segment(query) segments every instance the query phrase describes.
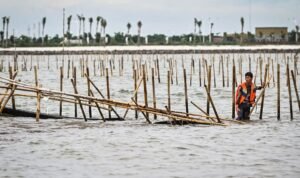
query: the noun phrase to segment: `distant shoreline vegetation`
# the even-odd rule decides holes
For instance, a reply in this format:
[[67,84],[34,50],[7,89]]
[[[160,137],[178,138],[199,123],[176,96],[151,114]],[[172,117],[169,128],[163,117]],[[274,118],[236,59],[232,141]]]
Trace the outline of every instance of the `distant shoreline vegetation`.
[[[4,48],[7,47],[42,47],[73,46],[116,46],[114,45],[123,46],[153,45],[241,45],[240,38],[240,34],[235,33],[229,36],[225,32],[223,36],[212,36],[212,39],[210,43],[209,36],[194,36],[194,34],[187,34],[181,35],[167,36],[163,34],[156,34],[144,36],[132,35],[127,35],[120,32],[113,35],[115,36],[111,36],[107,33],[105,37],[100,37],[100,34],[96,34],[95,36],[88,34],[78,37],[71,34],[67,33],[64,38],[57,35],[50,37],[46,34],[44,38],[40,37],[39,38],[22,35],[18,37],[11,36],[8,40],[1,38],[1,43],[0,47]],[[295,31],[291,31],[293,32],[288,33],[288,41],[256,41],[254,35],[250,33],[243,37],[243,41],[242,45],[248,45],[271,44],[296,44],[295,37]]]
[[[240,18],[241,29],[240,33],[235,33],[229,34],[225,32],[222,34],[213,32],[214,23],[210,22],[210,32],[206,34],[203,34],[201,29],[202,25],[202,21],[194,17],[194,31],[188,34],[168,36],[164,34],[155,34],[143,36],[141,34],[143,24],[141,20],[137,22],[137,32],[135,35],[130,31],[132,26],[130,22],[126,23],[127,32],[118,32],[111,35],[105,32],[108,23],[106,19],[100,16],[87,18],[87,19],[82,15],[77,15],[79,26],[78,33],[71,33],[71,28],[72,14],[65,18],[65,9],[63,9],[63,35],[50,36],[44,32],[47,20],[45,16],[38,24],[38,29],[36,32],[35,23],[32,32],[30,27],[28,27],[28,35],[15,36],[14,29],[9,28],[10,20],[9,16],[2,17],[2,21],[3,27],[0,31],[0,47],[4,48],[13,47],[48,47],[71,46],[128,46],[151,45],[248,45],[271,44],[297,44],[299,40],[299,26],[296,25],[295,29],[289,32],[287,31],[287,27],[268,27],[256,28],[256,34],[252,34],[251,32],[244,32],[244,17]],[[90,30],[86,31],[86,19]],[[93,23],[96,22],[95,31],[93,31]],[[68,28],[64,28],[66,24]],[[257,29],[261,29],[258,32]]]

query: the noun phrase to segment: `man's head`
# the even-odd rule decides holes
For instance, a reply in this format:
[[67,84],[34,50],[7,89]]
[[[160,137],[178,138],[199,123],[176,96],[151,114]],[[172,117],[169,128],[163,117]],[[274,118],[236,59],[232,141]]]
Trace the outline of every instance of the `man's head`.
[[251,84],[252,83],[253,75],[251,72],[247,72],[246,74],[245,72],[245,79],[247,84]]

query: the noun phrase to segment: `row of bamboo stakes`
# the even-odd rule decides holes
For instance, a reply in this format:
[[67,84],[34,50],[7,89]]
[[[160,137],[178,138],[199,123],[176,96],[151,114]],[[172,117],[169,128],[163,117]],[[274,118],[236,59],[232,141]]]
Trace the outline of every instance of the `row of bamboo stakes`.
[[[171,104],[171,85],[174,84],[173,78],[175,77],[176,85],[178,85],[178,77],[177,60],[165,58],[161,60],[156,55],[156,59],[143,61],[141,57],[137,60],[132,57],[132,65],[134,84],[134,95],[131,99],[132,101],[125,107],[127,110],[124,115],[125,117],[129,108],[135,110],[135,117],[137,118],[137,111],[142,112],[147,122],[151,123],[149,117],[149,113],[154,113],[154,120],[160,114],[172,119],[178,117],[187,119],[191,116],[200,116],[198,115],[189,113],[188,103],[187,82],[186,71],[182,57],[182,63],[184,83],[185,106],[186,110],[175,117],[174,114],[179,112],[172,111]],[[71,82],[75,91],[73,95],[67,94],[67,98],[63,97],[63,93],[64,64],[64,59],[62,59],[62,64],[60,68],[60,93],[52,98],[59,101],[59,115],[62,116],[62,102],[70,102],[74,103],[75,112],[74,117],[77,117],[77,105],[79,104],[84,119],[88,120],[82,106],[85,105],[89,107],[89,117],[92,117],[91,107],[97,107],[101,117],[105,120],[101,109],[105,108],[109,114],[110,119],[112,110],[120,118],[121,118],[113,108],[117,103],[111,104],[109,84],[109,76],[113,76],[116,62],[115,58],[107,58],[103,59],[93,60],[94,76],[96,76],[96,60],[98,63],[98,68],[100,71],[100,76],[105,76],[107,85],[106,98],[104,96],[91,80],[89,70],[89,59],[80,58],[80,65],[81,77],[87,77],[88,92],[88,96],[79,95],[77,89],[77,83],[76,68],[74,65],[74,60],[68,59],[67,66],[67,78],[71,78],[69,74],[72,67],[72,76]],[[207,95],[206,112],[191,101],[192,104],[203,113],[205,118],[209,118],[210,123],[221,123],[211,95],[211,87],[212,71],[214,78],[214,87],[216,87],[215,56],[210,57],[211,65],[208,65],[208,61],[203,57],[198,59],[199,65],[199,86],[202,87],[202,79]],[[159,84],[161,81],[159,64],[160,60],[164,62],[164,68],[166,62],[169,64],[167,74],[168,104],[163,111],[156,108],[155,83],[155,75]],[[24,84],[20,84],[14,80],[17,73],[19,64],[15,55],[13,70],[9,62],[9,80],[3,83],[7,84],[6,90],[1,99],[1,112],[7,103],[9,98],[11,97],[13,110],[15,107],[15,99],[14,91]],[[299,72],[297,66],[297,55],[294,56],[294,70],[289,70],[289,56],[285,58],[288,92],[289,96],[290,112],[291,121],[293,119],[293,115],[291,91],[290,74],[291,74],[299,109],[300,111],[299,94],[297,88],[296,77]],[[274,72],[274,61],[268,58],[265,67],[264,77],[262,80],[262,66],[264,59],[260,56],[256,61],[256,67],[255,74],[257,74],[259,66],[260,83],[264,83],[269,87],[271,79],[275,84]],[[38,59],[34,67],[35,77],[35,89],[30,89],[36,93],[37,103],[37,121],[40,110],[40,103],[41,97],[46,97],[50,95],[44,94],[39,87],[37,76],[37,72],[39,67]],[[235,91],[237,84],[235,58],[232,61],[232,118],[235,118]],[[149,109],[148,102],[147,82],[149,78],[147,73],[151,70],[153,107],[151,111],[146,111],[140,108],[145,108]],[[280,65],[277,60],[277,117],[280,121]],[[225,88],[224,61],[224,55],[221,55],[219,62],[219,74],[222,73],[222,84]],[[143,81],[144,91],[144,105],[138,105],[138,89]],[[263,108],[266,88],[264,88],[257,100],[261,99],[261,106],[259,118],[262,119]],[[192,57],[190,69],[190,87],[192,84],[192,78],[195,73],[195,61]],[[124,60],[123,56],[119,60],[119,76],[123,76],[124,72]],[[103,98],[100,102],[95,96],[91,90],[91,84]],[[238,64],[239,73],[241,77],[241,82],[243,79],[242,64],[243,60],[239,59]],[[27,59],[23,57],[21,71],[27,71]],[[227,71],[227,87],[229,87],[229,56],[226,61]],[[210,106],[212,106],[215,116],[209,116]],[[0,72],[4,70],[3,60],[1,60]],[[50,69],[49,55],[47,62],[47,68]],[[59,59],[56,56],[56,67],[58,68]],[[251,59],[249,56],[249,70],[251,70]],[[255,75],[254,82],[256,82],[257,75]],[[109,107],[99,106],[102,104],[106,105]],[[270,65],[272,70],[272,74],[270,74]],[[7,95],[8,90],[12,91]],[[32,55],[30,64],[32,65]],[[30,86],[24,85],[25,88]],[[6,80],[4,77],[0,79]],[[73,99],[69,98],[71,95]],[[106,102],[103,103],[104,98]]]

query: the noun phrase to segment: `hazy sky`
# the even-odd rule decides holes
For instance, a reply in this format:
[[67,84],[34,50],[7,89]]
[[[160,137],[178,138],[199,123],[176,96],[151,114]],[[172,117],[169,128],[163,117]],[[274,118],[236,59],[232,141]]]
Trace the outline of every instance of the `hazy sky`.
[[[245,31],[249,31],[254,32],[255,27],[260,26],[287,26],[291,31],[300,21],[300,0],[0,0],[0,17],[6,16],[10,16],[10,30],[14,29],[17,35],[24,34],[28,35],[28,28],[30,27],[32,35],[34,31],[37,37],[38,22],[41,22],[43,16],[47,17],[45,32],[51,36],[55,34],[62,35],[62,26],[63,8],[66,9],[66,17],[72,14],[71,30],[74,34],[78,35],[78,25],[77,14],[82,14],[87,18],[92,17],[101,16],[107,19],[107,33],[112,34],[116,32],[126,32],[126,25],[129,21],[132,24],[131,33],[137,33],[137,21],[142,20],[142,35],[158,33],[163,33],[169,35],[180,34],[186,34],[194,31],[193,21],[195,17],[203,22],[202,31],[206,34],[209,30],[210,21],[214,23],[213,32],[222,34],[225,30],[229,33],[240,32],[240,19],[243,15],[245,22]],[[89,31],[88,19],[86,21],[86,31]],[[94,34],[96,21],[94,18],[94,23],[92,29]],[[2,20],[1,18],[0,28],[2,31]]]

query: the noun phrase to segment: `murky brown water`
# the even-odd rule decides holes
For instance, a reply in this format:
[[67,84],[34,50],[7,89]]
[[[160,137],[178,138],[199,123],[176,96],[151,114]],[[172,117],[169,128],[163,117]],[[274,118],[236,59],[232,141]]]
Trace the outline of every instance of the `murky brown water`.
[[[281,121],[277,122],[276,105],[276,89],[272,82],[266,93],[263,121],[258,120],[259,109],[253,114],[251,123],[244,125],[234,125],[223,127],[192,125],[182,126],[156,125],[147,125],[141,113],[136,121],[132,110],[129,114],[126,121],[109,122],[76,120],[72,119],[54,120],[42,120],[37,124],[33,118],[0,117],[0,177],[299,177],[300,143],[300,113],[297,107],[294,89],[292,89],[294,116],[294,121],[290,121],[288,98],[285,75],[284,60],[279,60],[281,64]],[[111,78],[111,98],[116,100],[129,101],[133,90],[131,57],[124,56],[125,67],[124,76],[118,77],[118,60],[115,61],[116,66],[114,74]],[[215,62],[217,85],[215,89],[212,83],[212,94],[217,110],[222,117],[231,118],[231,77],[229,87],[223,88],[221,84],[222,77],[218,72],[219,62]],[[56,68],[55,56],[50,58],[51,66],[48,72],[47,67],[47,62],[40,62],[39,78],[44,88],[59,89],[59,74]],[[181,55],[176,56],[178,68],[179,86],[175,82],[175,75],[171,91],[172,110],[185,111],[181,59]],[[205,109],[206,103],[206,95],[203,87],[199,88],[198,67],[198,56],[194,56],[196,71],[193,76],[193,85],[188,87],[189,101],[193,101]],[[161,59],[160,66],[162,83],[157,84],[157,100],[159,108],[163,108],[167,103],[167,94],[166,74],[168,63]],[[16,98],[17,108],[34,111],[37,101],[21,98]],[[58,102],[42,100],[42,112],[58,114]],[[93,76],[93,64],[90,60],[90,71],[92,78],[105,94],[105,77]],[[18,73],[18,78],[27,83],[33,83],[34,76],[32,71]],[[86,79],[79,77],[80,73],[78,68],[78,81],[80,93],[84,94],[87,90]],[[63,114],[69,116],[74,116],[74,105],[65,103]],[[191,55],[184,55],[184,59],[189,79]],[[64,91],[73,92],[69,79],[65,78],[64,83]],[[152,103],[151,96],[151,79],[148,83],[149,103]],[[243,73],[249,68],[246,58],[243,64]],[[189,112],[200,113],[197,109],[190,105]],[[142,87],[139,94],[139,102],[143,103]],[[93,116],[98,117],[97,109],[93,109]],[[253,61],[251,69],[255,72],[256,65]],[[120,114],[124,114],[124,109],[117,109]],[[3,72],[1,76],[7,76],[7,72]],[[144,56],[145,60],[153,56]],[[229,76],[231,76],[231,62],[230,65]],[[79,68],[79,60],[75,63]],[[32,63],[36,64],[35,57]],[[67,65],[67,60],[65,60],[65,68]],[[298,91],[300,87],[298,78]],[[209,56],[204,56],[209,60]]]

